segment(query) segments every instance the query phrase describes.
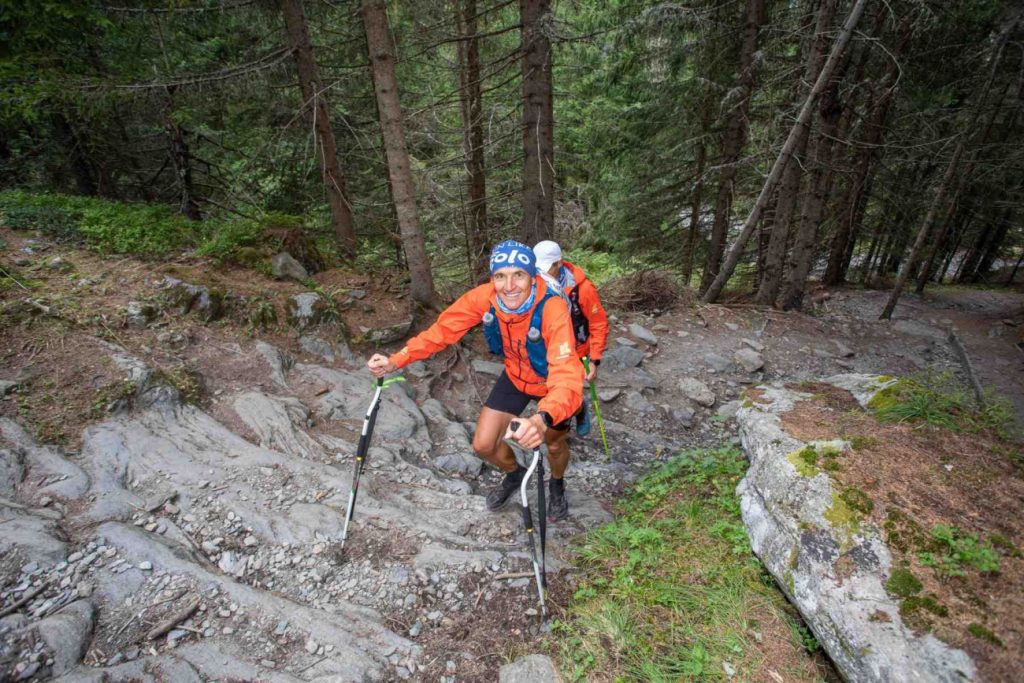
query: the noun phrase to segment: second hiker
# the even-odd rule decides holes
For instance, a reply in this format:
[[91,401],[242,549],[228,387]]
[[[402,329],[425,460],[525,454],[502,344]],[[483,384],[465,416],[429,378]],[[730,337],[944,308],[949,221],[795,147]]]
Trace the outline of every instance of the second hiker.
[[[575,340],[575,352],[580,359],[589,357],[589,371],[584,378],[588,381],[594,381],[607,343],[609,324],[607,314],[601,302],[596,288],[581,268],[564,259],[560,246],[554,241],[546,240],[538,243],[534,248],[537,268],[548,283],[556,283],[569,305]],[[591,429],[591,420],[584,401],[577,416],[577,433],[584,437]]]

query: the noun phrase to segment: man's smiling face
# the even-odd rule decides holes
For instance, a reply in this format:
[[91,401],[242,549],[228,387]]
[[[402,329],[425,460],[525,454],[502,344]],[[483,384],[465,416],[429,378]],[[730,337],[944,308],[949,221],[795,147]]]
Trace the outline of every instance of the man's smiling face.
[[524,303],[529,295],[533,279],[526,270],[516,267],[508,266],[499,269],[494,272],[491,279],[500,300],[507,308],[516,309]]

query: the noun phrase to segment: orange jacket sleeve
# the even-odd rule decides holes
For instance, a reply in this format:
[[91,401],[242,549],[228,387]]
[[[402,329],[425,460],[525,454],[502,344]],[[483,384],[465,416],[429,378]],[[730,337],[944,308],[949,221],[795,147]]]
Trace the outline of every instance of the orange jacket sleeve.
[[547,394],[538,401],[538,411],[544,411],[550,414],[555,425],[568,419],[577,412],[582,402],[583,388],[583,367],[575,353],[575,341],[568,307],[562,298],[553,298],[548,300],[544,307],[542,323],[542,334],[547,350],[548,372],[546,380]]
[[426,330],[410,339],[400,351],[390,356],[390,360],[400,369],[413,362],[427,358],[461,339],[468,331],[481,322],[484,315],[490,308],[490,295],[493,291],[493,287],[489,282],[467,292],[441,313],[433,325]]
[[583,281],[579,287],[579,303],[583,313],[589,323],[590,359],[599,360],[607,346],[609,330],[609,322],[607,314],[601,302],[595,285],[589,279]]

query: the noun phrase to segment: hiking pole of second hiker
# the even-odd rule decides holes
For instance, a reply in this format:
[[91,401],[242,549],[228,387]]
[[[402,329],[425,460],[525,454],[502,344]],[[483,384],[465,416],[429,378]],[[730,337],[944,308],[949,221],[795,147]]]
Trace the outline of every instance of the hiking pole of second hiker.
[[351,487],[341,541],[341,550],[343,550],[347,536],[349,525],[353,517],[360,478],[363,471],[376,418],[380,403],[381,394],[385,385],[384,377],[376,379],[376,386],[374,396],[365,416],[357,448]]
[[[542,621],[546,620],[547,616],[545,602],[546,579],[544,570],[539,562],[533,532],[533,523],[527,493],[529,480],[537,469],[543,470],[543,466],[540,462],[541,458],[541,449],[538,447],[533,449],[531,462],[526,473],[523,477],[520,486],[520,490],[524,525],[526,530],[538,592],[541,611]],[[510,425],[511,431],[517,431],[520,423],[513,421]],[[542,542],[541,555],[544,556],[544,540],[542,535]],[[542,474],[539,478],[539,485],[543,487],[543,477]],[[542,516],[546,514],[546,510],[539,510]]]
[[[589,383],[593,407],[601,436],[607,461],[611,461],[611,455],[606,436],[603,420],[600,410],[596,386],[592,379]],[[587,376],[590,372],[590,362],[588,356],[583,356],[582,360]]]

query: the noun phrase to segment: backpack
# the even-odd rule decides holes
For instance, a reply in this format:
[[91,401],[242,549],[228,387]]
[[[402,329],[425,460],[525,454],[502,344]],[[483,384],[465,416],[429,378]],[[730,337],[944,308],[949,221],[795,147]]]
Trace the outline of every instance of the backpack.
[[580,287],[576,286],[568,296],[570,312],[575,337],[578,345],[587,341],[590,335],[589,324],[589,320],[584,313],[580,305],[579,298]]
[[[541,301],[534,307],[527,336],[526,347],[530,364],[535,373],[542,378],[546,378],[548,373],[546,345],[541,334],[543,309],[546,302],[550,299],[559,295],[549,289]],[[483,318],[483,329],[488,348],[491,353],[504,357],[503,342],[493,304]]]

